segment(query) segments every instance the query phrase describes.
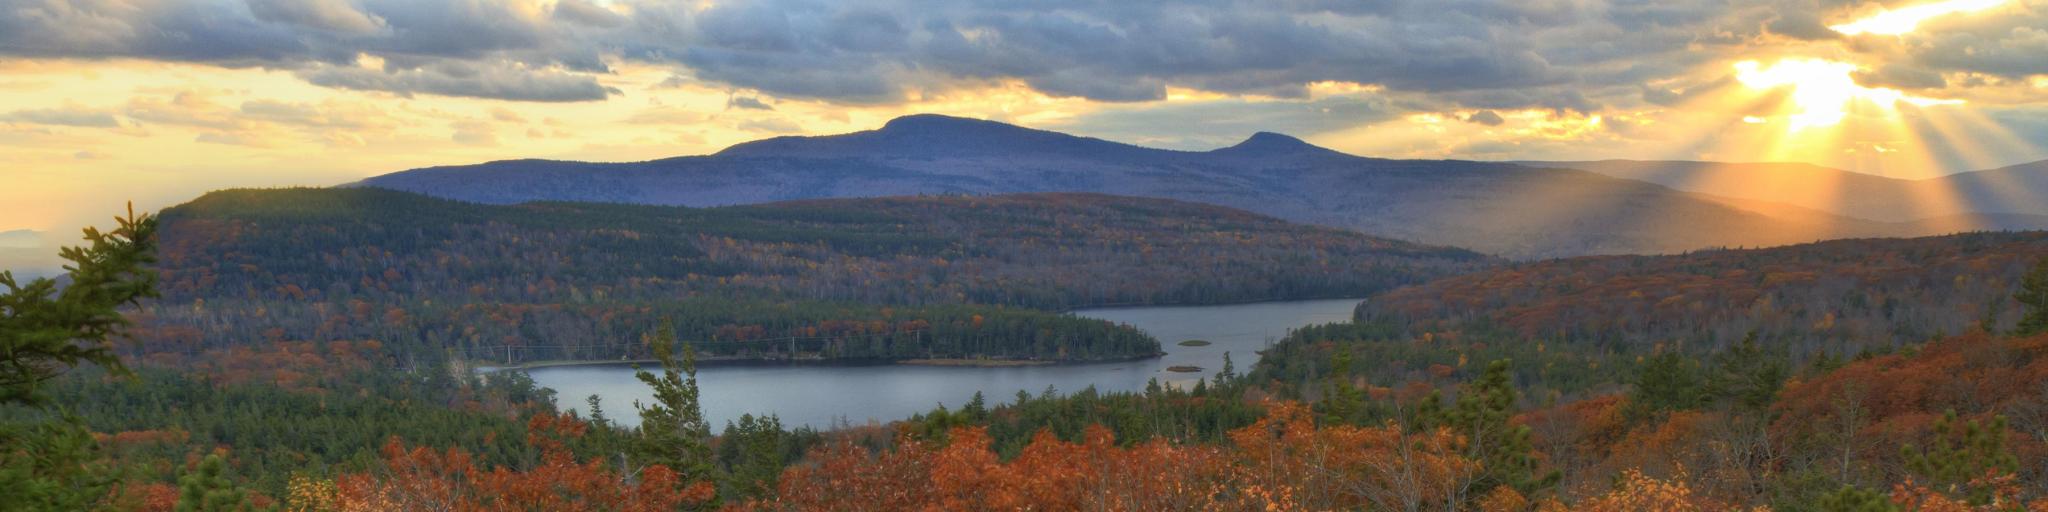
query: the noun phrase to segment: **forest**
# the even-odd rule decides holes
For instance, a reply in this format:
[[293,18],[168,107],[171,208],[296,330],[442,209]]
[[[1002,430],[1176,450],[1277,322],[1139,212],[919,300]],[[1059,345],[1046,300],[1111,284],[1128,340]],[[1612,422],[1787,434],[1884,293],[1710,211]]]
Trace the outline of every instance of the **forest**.
[[[384,341],[275,339],[134,354],[118,343],[150,325],[131,316],[156,299],[168,273],[156,271],[158,219],[140,215],[64,254],[75,264],[64,285],[0,273],[1,338],[10,344],[0,360],[0,487],[12,491],[0,509],[59,510],[1531,510],[2048,511],[2048,260],[2028,235],[1964,235],[1946,244],[1917,240],[1860,243],[1868,262],[1907,257],[1947,283],[1964,283],[1940,261],[2005,261],[1967,279],[2000,293],[2006,317],[1977,322],[1923,341],[1900,340],[1851,353],[1808,351],[1759,331],[1713,345],[1554,342],[1475,317],[1462,331],[1417,330],[1418,325],[1381,317],[1296,330],[1248,372],[1229,367],[1190,386],[1153,385],[1132,394],[1084,389],[968,399],[896,422],[826,431],[786,428],[771,415],[711,426],[701,413],[695,370],[702,354],[675,321],[638,333],[635,351],[654,362],[637,372],[655,399],[627,408],[590,401],[579,416],[518,373],[468,371],[459,357],[397,352]],[[1793,269],[1797,247],[1709,255]],[[1935,302],[1900,309],[1938,318]],[[1847,272],[1806,262],[1817,276]],[[1956,250],[1970,240],[1993,240],[1977,250]],[[611,419],[637,413],[637,428]]]
[[434,351],[517,360],[642,358],[632,341],[665,318],[708,354],[739,358],[828,358],[981,357],[1056,360],[1094,360],[1150,356],[1158,346],[1130,329],[1048,313],[1082,306],[1209,303],[1359,296],[1491,265],[1494,259],[1457,249],[1424,246],[1286,222],[1225,208],[1170,201],[1085,194],[915,197],[808,201],[721,208],[555,203],[477,205],[373,188],[222,190],[162,213],[161,299],[137,308],[135,333],[145,350],[184,351],[285,340],[377,340],[409,360]]

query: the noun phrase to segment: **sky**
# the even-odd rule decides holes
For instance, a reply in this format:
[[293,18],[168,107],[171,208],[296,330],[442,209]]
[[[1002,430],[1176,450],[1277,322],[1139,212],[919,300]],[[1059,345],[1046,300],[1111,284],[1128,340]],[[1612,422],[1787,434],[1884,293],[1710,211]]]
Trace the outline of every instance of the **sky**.
[[332,185],[415,167],[517,158],[629,161],[712,152],[737,142],[779,135],[840,133],[874,128],[893,116],[929,112],[983,118],[1155,147],[1201,149],[1227,146],[1257,131],[1282,132],[1349,153],[1378,157],[1512,160],[1673,159],[1807,162],[1887,176],[1919,178],[2048,159],[2048,0],[1771,1],[1505,0],[1024,1],[837,0],[4,0],[0,10],[0,229],[74,235],[80,225],[101,224],[130,201],[147,211],[226,187]]

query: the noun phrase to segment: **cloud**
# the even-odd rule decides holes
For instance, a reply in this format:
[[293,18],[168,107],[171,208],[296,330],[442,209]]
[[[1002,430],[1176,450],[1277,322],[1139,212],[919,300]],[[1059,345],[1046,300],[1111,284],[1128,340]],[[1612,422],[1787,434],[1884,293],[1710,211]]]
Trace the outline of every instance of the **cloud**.
[[552,12],[552,18],[563,21],[597,27],[614,28],[630,23],[630,19],[618,13],[583,0],[563,0],[556,3]]
[[1889,64],[1872,71],[1854,73],[1854,78],[1858,84],[1871,87],[1888,87],[1902,89],[1933,89],[1946,87],[1947,83],[1940,73],[1908,64]]
[[15,229],[13,230],[0,231],[0,248],[33,249],[45,247],[45,235],[37,231],[26,229]]
[[1362,94],[1334,96],[1311,100],[1255,101],[1234,98],[1202,101],[1177,102],[1143,107],[1133,106],[1107,109],[1041,125],[1046,128],[1158,147],[1191,150],[1205,150],[1232,145],[1259,131],[1285,130],[1294,135],[1305,137],[1395,118],[1410,111],[1409,106],[1381,95]]
[[728,99],[727,104],[728,109],[769,110],[774,110],[774,108],[755,97],[741,96],[733,96]]
[[455,130],[452,136],[452,140],[460,144],[474,146],[498,146],[498,141],[494,129],[487,123],[476,121],[462,121],[453,124]]
[[1792,11],[1784,14],[1771,21],[1766,27],[1768,31],[1774,34],[1801,40],[1821,40],[1839,38],[1840,34],[1829,28],[1821,20],[1817,14],[1809,11]]
[[900,104],[966,90],[1020,83],[1046,95],[1110,102],[1148,102],[1163,99],[1169,86],[1262,98],[1307,100],[1312,83],[1375,84],[1393,92],[1422,94],[1445,110],[1540,109],[1577,112],[1678,101],[1675,81],[1761,46],[1788,44],[1886,56],[1907,72],[1875,71],[1868,81],[1932,86],[1930,77],[1957,70],[2020,77],[2048,72],[2048,22],[2036,8],[1939,19],[1897,41],[1835,34],[1823,25],[1857,10],[1850,0],[1623,1],[1393,0],[1358,2],[1328,0],[1059,3],[1059,8],[994,0],[923,0],[679,2],[644,0],[531,2],[518,0],[18,0],[0,12],[0,57],[129,58],[288,70],[311,84],[343,89],[543,102],[604,100],[617,92],[598,81],[617,62],[671,66],[677,80],[751,91],[774,97],[851,104]]
[[516,112],[506,108],[500,107],[494,107],[490,112],[493,118],[498,121],[513,123],[522,123],[527,122],[525,118]]
[[288,24],[325,31],[358,34],[373,34],[386,26],[381,18],[364,13],[346,0],[247,0],[246,4],[256,19],[268,22]]
[[1499,126],[1505,123],[1505,119],[1495,112],[1491,110],[1482,110],[1465,117],[1465,121],[1488,126]]
[[419,67],[406,69],[373,69],[350,66],[321,66],[299,71],[298,77],[317,85],[346,89],[389,92],[405,96],[420,94],[544,102],[600,101],[621,91],[600,85],[594,77],[551,69],[529,69],[512,62],[474,62],[447,60]]
[[107,112],[77,107],[60,107],[62,108],[18,110],[0,115],[0,122],[10,122],[60,126],[112,128],[121,126],[120,121],[112,114]]
[[752,119],[740,122],[736,126],[739,130],[777,134],[795,133],[803,131],[801,126],[786,119],[774,118]]

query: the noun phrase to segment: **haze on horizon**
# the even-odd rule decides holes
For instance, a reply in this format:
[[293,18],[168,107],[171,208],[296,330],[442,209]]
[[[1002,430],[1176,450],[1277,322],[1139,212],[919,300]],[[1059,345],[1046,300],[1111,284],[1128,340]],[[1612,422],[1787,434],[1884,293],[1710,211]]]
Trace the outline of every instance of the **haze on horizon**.
[[731,2],[306,0],[31,0],[0,11],[0,165],[10,186],[0,189],[0,231],[27,229],[69,235],[130,199],[151,210],[224,187],[336,184],[407,168],[525,157],[617,161],[708,153],[734,143],[777,135],[857,132],[910,112],[983,118],[1154,147],[1203,150],[1229,145],[1256,131],[1284,132],[1336,150],[1375,157],[1510,160],[1662,159],[1805,162],[1899,178],[1921,178],[2048,158],[2048,0],[1625,2],[1442,1],[1100,4],[1033,10],[998,2],[764,0]]

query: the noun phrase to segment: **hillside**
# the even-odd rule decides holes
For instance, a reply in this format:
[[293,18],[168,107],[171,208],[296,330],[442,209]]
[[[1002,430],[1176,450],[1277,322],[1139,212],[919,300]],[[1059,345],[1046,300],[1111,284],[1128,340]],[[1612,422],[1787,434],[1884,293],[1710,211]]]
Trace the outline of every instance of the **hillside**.
[[1528,165],[1577,169],[1615,177],[1656,183],[1679,190],[1743,200],[1786,204],[1844,216],[1887,222],[1916,222],[1906,232],[1933,233],[1963,230],[2048,229],[2048,161],[1925,179],[1898,179],[1799,163],[1722,163],[1716,162],[1607,160],[1578,162],[1522,162]]
[[1833,238],[1898,234],[1898,227],[1791,208],[1764,213],[1727,205],[1724,200],[1582,171],[1463,161],[1374,159],[1342,154],[1283,135],[1260,132],[1238,145],[1205,152],[1160,150],[991,122],[929,115],[898,118],[875,130],[833,136],[779,137],[737,145],[715,154],[630,163],[598,163],[522,160],[412,170],[371,178],[361,184],[469,201],[504,204],[543,200],[706,206],[761,203],[797,199],[967,193],[1088,192],[1182,200],[1239,208],[1289,220],[1432,244],[1457,246],[1517,258],[1630,253],[1670,253],[1709,247],[1784,245]]
[[1052,313],[1070,307],[1105,304],[1209,303],[1288,298],[1360,296],[1494,263],[1469,251],[1415,245],[1326,228],[1295,225],[1237,210],[1172,201],[1083,194],[823,200],[708,209],[608,204],[483,205],[373,188],[223,191],[163,212],[162,302],[144,311],[144,340],[161,349],[189,350],[270,340],[378,339],[404,350],[460,350],[477,359],[614,358],[640,350],[637,338],[663,317],[675,321],[685,339],[723,342],[714,353],[748,357],[910,357],[986,356],[1087,360],[1151,355],[1158,344],[1128,328]]
[[1756,331],[1760,339],[1804,355],[1823,351],[1840,354],[1914,343],[1965,332],[1989,320],[1995,326],[2016,320],[2018,305],[2008,300],[2021,274],[2048,251],[2048,232],[1966,234],[1927,238],[1841,240],[1770,249],[1705,251],[1686,255],[1589,257],[1524,264],[1449,278],[1376,296],[1358,310],[1361,319],[1392,321],[1419,330],[1455,329],[1462,325],[1487,324],[1523,337],[1644,347],[1663,343],[1711,350]]

